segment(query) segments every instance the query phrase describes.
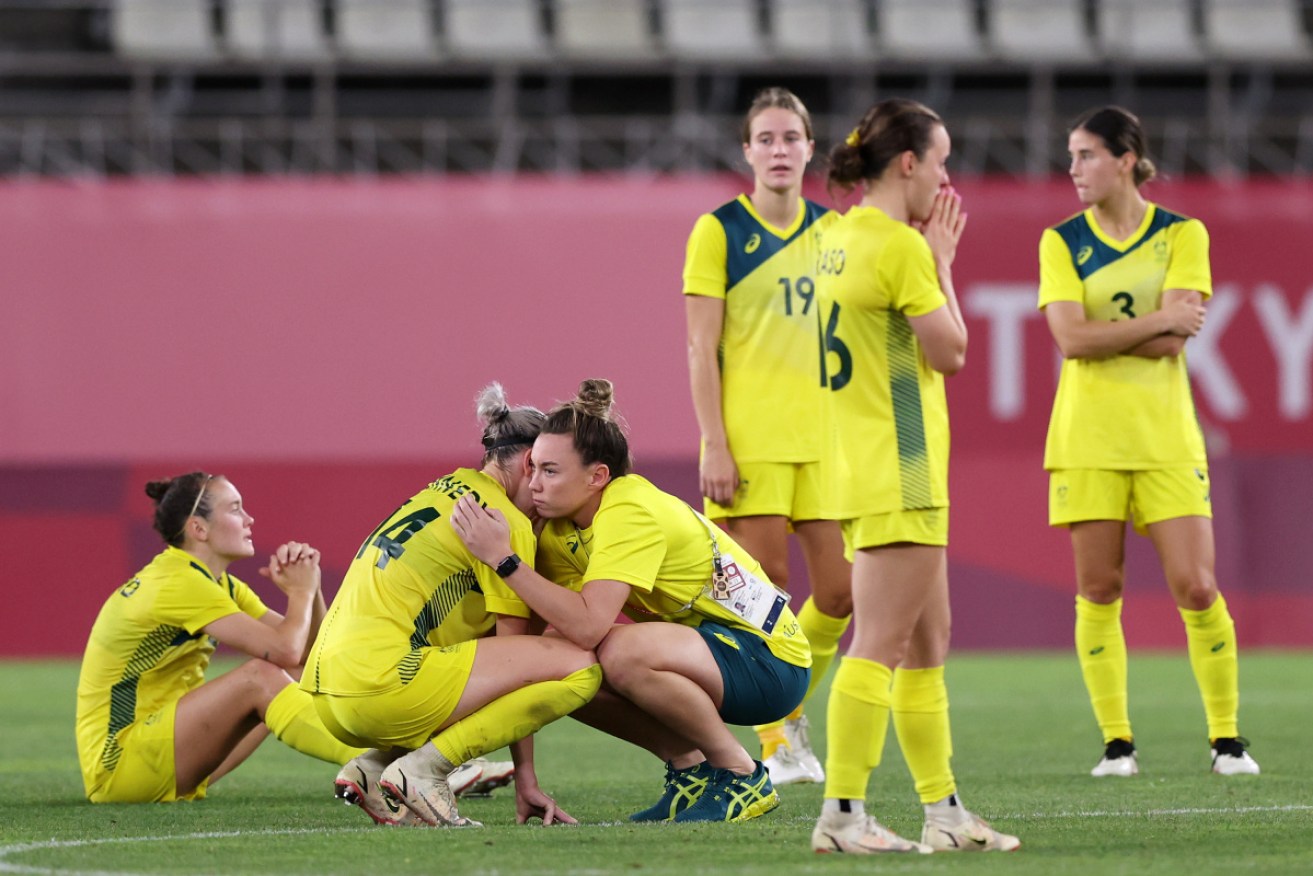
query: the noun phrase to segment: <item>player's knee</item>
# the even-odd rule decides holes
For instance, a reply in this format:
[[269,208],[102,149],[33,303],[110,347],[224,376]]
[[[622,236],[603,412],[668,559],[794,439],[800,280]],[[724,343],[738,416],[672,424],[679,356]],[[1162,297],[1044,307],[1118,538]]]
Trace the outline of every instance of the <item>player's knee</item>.
[[1174,575],[1170,581],[1179,606],[1188,610],[1201,611],[1211,606],[1217,597],[1216,583],[1212,575],[1205,570],[1192,570]]
[[1124,576],[1118,572],[1107,572],[1103,573],[1083,575],[1079,581],[1079,591],[1081,596],[1090,602],[1101,605],[1108,605],[1121,598],[1124,587]]
[[256,658],[246,662],[237,671],[242,673],[255,703],[263,706],[269,702],[288,685],[295,681],[284,669],[268,661]]
[[852,615],[853,605],[850,589],[846,588],[837,592],[829,592],[820,588],[813,590],[812,599],[815,607],[826,616],[834,618],[843,618]]
[[649,670],[648,653],[636,636],[626,634],[626,628],[622,627],[615,630],[604,639],[597,649],[597,658],[607,683],[617,691],[625,691]]

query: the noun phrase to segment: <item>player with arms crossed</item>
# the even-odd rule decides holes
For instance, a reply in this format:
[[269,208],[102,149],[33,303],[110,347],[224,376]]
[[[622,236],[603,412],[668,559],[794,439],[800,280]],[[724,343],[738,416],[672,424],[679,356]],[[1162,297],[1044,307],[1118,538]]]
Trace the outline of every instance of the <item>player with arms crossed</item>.
[[1151,538],[1186,629],[1190,662],[1203,699],[1214,773],[1257,774],[1259,769],[1238,733],[1238,667],[1235,626],[1215,580],[1209,480],[1204,441],[1195,413],[1184,356],[1185,342],[1202,328],[1211,284],[1207,233],[1202,223],[1145,201],[1139,188],[1154,175],[1139,119],[1120,107],[1105,107],[1084,114],[1069,132],[1070,175],[1087,210],[1042,233],[1039,302],[1063,359],[1045,450],[1045,467],[1050,473],[1050,524],[1069,528],[1077,572],[1075,647],[1106,750],[1091,775],[1128,777],[1139,772],[1127,701],[1127,652],[1121,621],[1126,520]]

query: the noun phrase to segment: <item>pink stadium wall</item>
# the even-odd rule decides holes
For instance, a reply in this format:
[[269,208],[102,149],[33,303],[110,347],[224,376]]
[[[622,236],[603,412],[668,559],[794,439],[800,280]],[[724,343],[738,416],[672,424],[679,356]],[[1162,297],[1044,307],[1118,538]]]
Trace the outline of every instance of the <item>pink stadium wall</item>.
[[[472,397],[491,378],[505,382],[513,400],[549,405],[587,376],[610,376],[631,426],[639,469],[689,499],[695,490],[696,429],[687,393],[679,280],[685,236],[695,217],[741,190],[736,177],[662,179],[584,178],[18,183],[0,186],[0,295],[0,578],[7,608],[0,620],[0,655],[77,654],[101,600],[157,550],[142,482],[198,466],[228,473],[247,496],[262,548],[296,536],[323,547],[330,591],[365,533],[428,477],[479,457]],[[1190,343],[1198,406],[1212,445],[1220,578],[1250,645],[1313,646],[1312,544],[1308,524],[1313,496],[1313,280],[1307,248],[1313,237],[1313,187],[1303,181],[1155,184],[1150,196],[1209,224],[1217,289],[1205,334]],[[1045,477],[1039,462],[1055,374],[1055,351],[1034,305],[1037,236],[1078,207],[1068,184],[985,181],[960,185],[971,219],[958,259],[957,283],[972,334],[969,368],[949,384],[954,432],[952,564],[957,644],[964,647],[1067,647],[1073,587],[1066,536],[1045,527]],[[1137,647],[1179,646],[1184,637],[1145,541],[1131,540],[1128,636]],[[251,563],[237,573],[263,584]]]

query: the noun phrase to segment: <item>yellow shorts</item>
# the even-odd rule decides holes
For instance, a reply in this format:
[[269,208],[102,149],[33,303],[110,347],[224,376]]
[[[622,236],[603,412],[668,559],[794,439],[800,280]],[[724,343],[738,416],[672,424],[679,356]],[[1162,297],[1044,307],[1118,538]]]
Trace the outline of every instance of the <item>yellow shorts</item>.
[[751,462],[739,464],[740,483],[732,506],[723,506],[704,498],[704,514],[711,519],[718,520],[733,517],[764,516],[783,516],[792,521],[806,521],[834,518],[824,511],[824,493],[821,487],[820,462],[794,463]]
[[369,748],[399,747],[412,750],[419,748],[432,737],[455,709],[470,677],[477,646],[476,640],[453,645],[418,649],[418,660],[411,680],[402,686],[375,694],[352,696],[320,693],[312,695],[317,712],[330,732],[347,745]]
[[1097,520],[1131,520],[1137,532],[1144,533],[1148,525],[1166,520],[1190,516],[1212,517],[1209,474],[1206,467],[1185,467],[1180,469],[1124,471],[1078,469],[1051,471],[1050,478],[1049,521],[1051,526],[1068,526],[1073,523]]
[[891,512],[841,521],[845,548],[845,557],[851,562],[856,551],[864,549],[904,543],[938,546],[946,546],[948,541],[948,509],[944,507]]
[[92,784],[87,796],[92,803],[112,802],[117,803],[167,802],[205,798],[208,779],[188,794],[178,795],[176,791],[174,727],[178,700],[174,700],[124,728],[117,737],[121,751],[116,767]]

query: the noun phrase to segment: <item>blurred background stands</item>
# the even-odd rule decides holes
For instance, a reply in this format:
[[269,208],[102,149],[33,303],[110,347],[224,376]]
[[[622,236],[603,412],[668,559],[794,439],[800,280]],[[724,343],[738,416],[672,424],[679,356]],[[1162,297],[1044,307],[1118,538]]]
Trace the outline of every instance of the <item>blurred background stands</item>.
[[630,170],[644,173],[739,168],[738,119],[756,89],[772,83],[793,87],[812,108],[822,148],[844,134],[858,113],[881,96],[902,95],[924,100],[947,117],[955,137],[956,173],[1045,176],[1065,167],[1065,126],[1080,109],[1110,101],[1130,106],[1145,117],[1159,163],[1169,174],[1306,174],[1313,170],[1313,0],[0,0],[0,175],[101,176],[118,174],[343,173]]

